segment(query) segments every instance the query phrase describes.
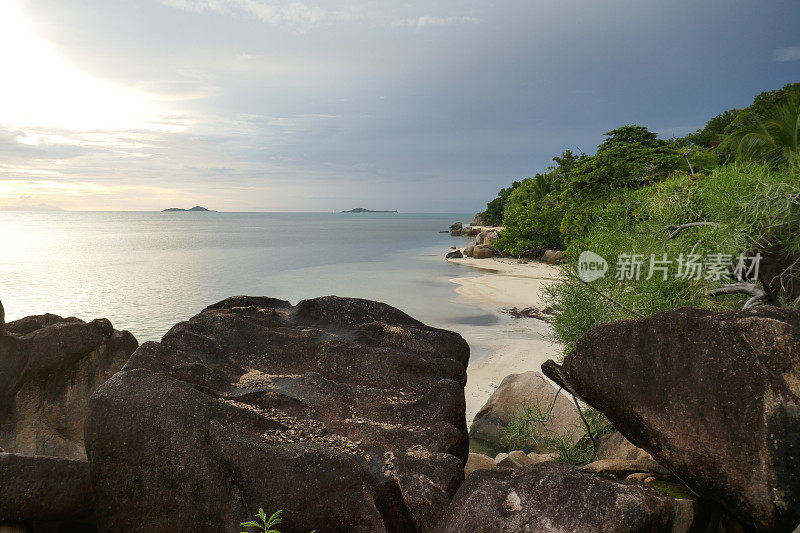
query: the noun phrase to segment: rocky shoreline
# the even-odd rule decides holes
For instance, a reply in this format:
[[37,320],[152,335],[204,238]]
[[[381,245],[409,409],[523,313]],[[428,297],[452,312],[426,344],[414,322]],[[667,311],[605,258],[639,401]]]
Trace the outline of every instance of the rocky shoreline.
[[[539,371],[507,375],[467,430],[465,388],[469,382],[469,345],[459,334],[427,326],[385,303],[325,296],[294,304],[273,298],[237,296],[218,302],[171,329],[160,342],[137,343],[130,333],[115,330],[107,320],[83,321],[48,314],[20,319],[0,327],[1,422],[0,427],[0,531],[241,531],[240,524],[260,508],[285,511],[281,531],[624,531],[791,532],[800,520],[800,311],[765,307],[730,313],[681,308],[643,319],[615,322],[592,329],[560,364],[547,360]],[[503,444],[522,407],[538,404],[551,407],[530,416],[543,435],[567,435],[554,450],[552,440],[523,442],[524,447],[488,456],[469,452],[470,443]],[[596,438],[587,421],[592,406],[614,425]],[[592,452],[587,465],[575,467],[563,454],[577,445]]]

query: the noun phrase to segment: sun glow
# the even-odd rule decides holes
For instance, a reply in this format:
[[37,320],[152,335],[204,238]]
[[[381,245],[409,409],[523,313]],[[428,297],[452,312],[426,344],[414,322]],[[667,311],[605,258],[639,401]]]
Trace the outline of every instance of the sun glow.
[[90,76],[80,71],[59,55],[50,44],[35,34],[22,9],[20,0],[3,0],[0,4],[0,103],[0,123],[13,127],[44,127],[74,130],[98,130],[144,128],[153,129],[150,123],[160,114],[160,110],[143,95]]

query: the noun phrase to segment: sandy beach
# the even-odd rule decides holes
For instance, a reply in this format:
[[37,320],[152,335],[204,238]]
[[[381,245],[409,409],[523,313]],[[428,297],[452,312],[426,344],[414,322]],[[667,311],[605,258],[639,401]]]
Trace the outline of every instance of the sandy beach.
[[561,347],[552,340],[550,325],[545,321],[535,318],[514,318],[503,310],[510,308],[544,308],[541,290],[558,276],[558,267],[537,262],[521,263],[515,259],[474,259],[466,258],[448,260],[471,268],[465,270],[463,275],[450,280],[458,285],[456,292],[489,314],[497,316],[497,323],[491,327],[465,328],[461,333],[473,348],[473,355],[468,370],[468,380],[465,392],[466,398],[467,420],[469,424],[506,375],[533,370],[539,371],[542,363],[548,359],[560,357]]

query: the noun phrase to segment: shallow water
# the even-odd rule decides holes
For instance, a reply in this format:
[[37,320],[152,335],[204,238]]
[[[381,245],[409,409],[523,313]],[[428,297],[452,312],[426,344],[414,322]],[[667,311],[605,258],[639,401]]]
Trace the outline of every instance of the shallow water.
[[457,329],[491,326],[497,319],[458,297],[449,278],[464,274],[464,267],[446,262],[442,256],[451,246],[464,244],[461,239],[438,233],[457,219],[467,223],[472,214],[354,214],[272,213],[0,212],[0,297],[6,309],[6,321],[47,312],[86,319],[108,317],[117,329],[129,329],[140,342],[159,339],[173,325],[194,315],[208,305],[231,295],[243,294],[272,296],[296,303],[301,299],[331,294],[382,300],[433,326]]

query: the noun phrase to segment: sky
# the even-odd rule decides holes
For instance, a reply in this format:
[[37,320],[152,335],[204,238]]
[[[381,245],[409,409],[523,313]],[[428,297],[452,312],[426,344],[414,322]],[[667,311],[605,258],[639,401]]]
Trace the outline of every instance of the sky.
[[756,93],[800,81],[800,11],[797,0],[624,0],[407,0],[398,2],[359,0],[0,0],[0,206],[48,205],[74,210],[151,210],[198,205],[225,211],[330,211],[361,207],[418,212],[475,212],[511,181],[540,172],[565,148],[592,153],[606,131],[627,123],[642,124],[667,137],[693,131],[724,109],[747,106]]

